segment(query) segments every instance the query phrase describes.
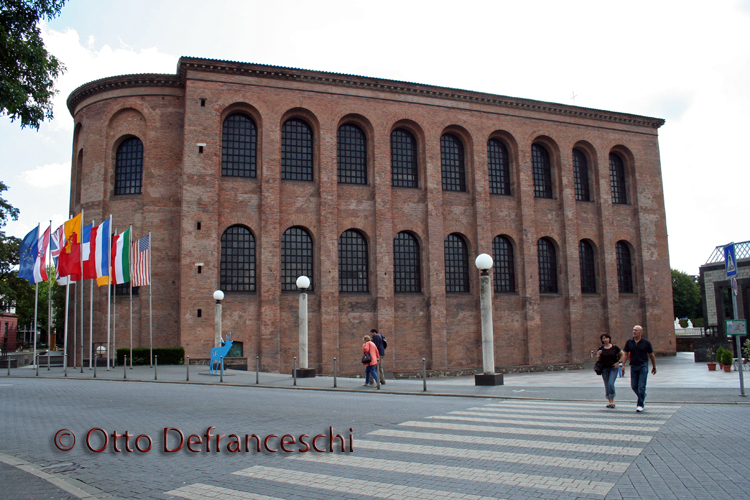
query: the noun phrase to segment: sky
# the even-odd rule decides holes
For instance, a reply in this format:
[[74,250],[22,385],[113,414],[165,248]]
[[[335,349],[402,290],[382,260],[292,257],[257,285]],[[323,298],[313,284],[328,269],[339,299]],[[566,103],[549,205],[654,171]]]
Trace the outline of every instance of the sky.
[[741,166],[750,112],[750,0],[717,0],[713,2],[686,0],[576,1],[448,1],[264,0],[130,0],[126,2],[104,2],[100,0],[68,0],[59,17],[41,25],[46,48],[66,65],[67,71],[58,79],[53,121],[46,122],[36,131],[0,115],[0,178],[10,189],[1,195],[21,211],[18,221],[7,224],[6,233],[21,238],[39,223],[56,227],[68,218],[73,121],[65,103],[72,90],[95,79],[131,73],[175,73],[179,56],[231,60],[399,80],[662,118],[667,122],[658,130],[666,209],[671,267],[695,275],[717,245],[750,240],[750,229],[743,226],[744,196],[737,187],[750,184],[750,170]]

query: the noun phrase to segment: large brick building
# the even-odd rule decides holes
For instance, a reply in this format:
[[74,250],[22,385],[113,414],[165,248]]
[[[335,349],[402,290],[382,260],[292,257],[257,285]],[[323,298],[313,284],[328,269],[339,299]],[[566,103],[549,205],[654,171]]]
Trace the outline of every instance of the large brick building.
[[[635,323],[641,324],[658,353],[674,353],[671,284],[657,130],[664,120],[606,111],[372,78],[215,60],[181,58],[175,75],[126,75],[94,81],[74,90],[67,102],[75,121],[70,210],[98,222],[111,213],[120,232],[132,223],[136,235],[153,232],[154,343],[158,346],[182,345],[192,358],[206,356],[214,341],[214,289],[224,289],[223,324],[250,360],[259,355],[264,370],[288,372],[297,349],[297,275],[306,274],[313,280],[309,298],[310,366],[329,373],[335,356],[344,371],[359,371],[361,337],[375,326],[390,340],[385,362],[396,371],[414,370],[427,358],[429,369],[455,371],[481,366],[478,275],[473,258],[480,253],[493,254],[495,359],[499,368],[584,361],[606,330],[622,345]],[[148,293],[138,295],[134,308],[136,344],[148,345]],[[96,290],[95,342],[105,333],[106,291]],[[127,345],[127,301],[118,296],[118,346]]]

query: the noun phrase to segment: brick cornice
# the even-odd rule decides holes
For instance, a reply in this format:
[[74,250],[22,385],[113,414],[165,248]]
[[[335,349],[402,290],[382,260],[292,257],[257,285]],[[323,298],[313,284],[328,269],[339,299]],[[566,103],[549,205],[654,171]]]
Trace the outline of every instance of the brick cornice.
[[266,65],[220,60],[183,57],[179,59],[177,75],[155,74],[129,75],[107,78],[88,83],[71,92],[67,102],[71,115],[79,102],[89,96],[99,92],[120,88],[150,86],[184,87],[188,71],[230,74],[295,81],[307,83],[365,89],[495,106],[518,109],[536,112],[658,129],[666,122],[662,119],[635,115],[504,96],[398,81],[359,76]]
[[67,106],[71,115],[74,115],[75,108],[83,100],[92,95],[102,92],[126,88],[143,87],[163,87],[180,88],[184,86],[184,82],[176,75],[170,74],[132,74],[105,78],[93,81],[76,88],[69,96],[67,100]]

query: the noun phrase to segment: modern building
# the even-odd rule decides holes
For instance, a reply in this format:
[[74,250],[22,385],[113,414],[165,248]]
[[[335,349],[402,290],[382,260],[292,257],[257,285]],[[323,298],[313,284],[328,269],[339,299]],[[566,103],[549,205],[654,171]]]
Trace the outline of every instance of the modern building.
[[[701,288],[704,322],[706,327],[711,329],[711,333],[722,337],[726,335],[724,321],[734,318],[733,303],[731,295],[733,293],[731,279],[727,275],[724,253],[725,245],[719,245],[714,250],[704,265],[700,267],[699,283]],[[737,292],[737,305],[739,318],[747,318],[750,310],[748,299],[750,286],[750,241],[735,243]]]
[[[111,213],[120,232],[132,223],[136,237],[152,231],[154,344],[160,346],[182,345],[191,358],[206,357],[214,342],[214,289],[224,290],[223,327],[253,367],[257,355],[264,370],[289,372],[298,349],[296,277],[309,276],[309,366],[330,373],[336,357],[342,372],[360,371],[362,336],[377,327],[387,338],[386,369],[403,372],[421,369],[423,357],[429,370],[455,373],[481,367],[481,339],[476,255],[493,255],[495,360],[499,369],[586,361],[604,331],[622,344],[639,323],[659,354],[675,353],[670,272],[657,130],[664,120],[633,115],[383,79],[217,60],[180,58],[176,73],[116,76],[82,85],[69,96],[68,107],[75,120],[70,210],[97,222]],[[134,302],[134,338],[137,345],[149,345],[148,292],[140,291]],[[128,298],[117,296],[117,347],[128,346]],[[106,333],[106,287],[95,290],[95,342]]]

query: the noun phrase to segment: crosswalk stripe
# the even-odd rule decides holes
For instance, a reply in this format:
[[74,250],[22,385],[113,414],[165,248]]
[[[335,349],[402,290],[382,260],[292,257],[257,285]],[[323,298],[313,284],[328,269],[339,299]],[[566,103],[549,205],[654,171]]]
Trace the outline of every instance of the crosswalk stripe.
[[[602,403],[588,403],[584,402],[580,403],[551,402],[539,401],[528,401],[506,400],[500,403],[491,403],[486,406],[494,406],[498,407],[502,406],[523,407],[538,407],[566,409],[596,409],[601,408]],[[671,414],[678,410],[679,406],[654,405],[646,404],[646,410],[652,413],[666,413]],[[630,402],[626,404],[635,404]]]
[[[619,422],[627,421],[631,422],[665,423],[672,415],[643,414],[616,412],[602,407],[601,411],[582,414],[584,418],[592,418],[597,417],[601,420],[614,418]],[[472,407],[465,411],[478,411],[509,414],[510,415],[541,415],[556,416],[565,416],[571,414],[570,409],[566,410],[527,408],[499,407]],[[577,420],[582,420],[582,418],[574,418]]]
[[171,495],[192,500],[284,500],[277,497],[272,497],[254,493],[235,490],[198,483],[191,485],[182,487],[166,492],[165,495]]
[[371,497],[393,499],[434,500],[438,498],[442,500],[497,500],[492,497],[429,489],[364,480],[284,469],[279,469],[262,466],[256,466],[232,473],[236,475],[281,483],[344,493],[350,495],[365,495]]
[[613,487],[615,483],[595,481],[589,481],[548,476],[514,473],[459,467],[398,461],[374,458],[355,457],[350,455],[328,454],[320,456],[306,455],[293,456],[292,460],[300,460],[352,467],[406,474],[465,480],[466,481],[529,487],[539,489],[574,492],[585,494],[605,494]]
[[[431,422],[410,421],[399,424],[400,426],[419,427],[424,428],[496,433],[523,435],[533,435],[572,438],[597,439],[601,442],[601,435],[594,435],[590,432],[572,431],[544,429],[533,429],[509,427],[488,426],[461,424],[454,424],[439,422]],[[607,434],[607,440],[616,441],[647,443],[651,441],[652,437],[648,435],[639,434],[635,435],[615,434]]]
[[409,453],[424,455],[486,460],[522,464],[531,464],[548,467],[560,467],[608,472],[625,472],[630,463],[622,462],[536,455],[520,453],[503,452],[484,450],[431,446],[362,440],[358,440],[356,447],[372,450],[382,450],[390,452]]
[[[575,428],[596,429],[611,430],[613,426],[612,423],[602,422],[601,425],[593,424],[582,424],[563,422],[532,422],[522,419],[515,420],[511,419],[486,418],[482,418],[451,416],[431,416],[426,418],[441,420],[451,420],[475,422],[506,424],[514,424],[528,426],[540,426],[557,428],[561,427],[568,428]],[[659,427],[638,426],[639,432],[657,432]]]
[[366,434],[370,436],[379,436],[410,439],[437,441],[460,442],[472,444],[539,449],[562,451],[595,453],[616,455],[636,456],[641,453],[643,447],[610,446],[599,444],[566,443],[545,441],[539,441],[499,438],[483,436],[475,436],[421,432],[382,429]]
[[[483,417],[492,417],[505,416],[523,421],[530,420],[553,420],[558,422],[562,421],[585,422],[589,422],[605,424],[611,428],[611,419],[603,416],[597,418],[577,417],[576,416],[564,417],[557,415],[546,415],[537,413],[533,414],[523,413],[525,414],[517,414],[506,412],[502,410],[480,409],[469,409],[474,411],[452,411],[447,414],[452,415],[461,415]],[[667,420],[658,420],[650,419],[645,423],[657,425],[663,425]],[[617,421],[621,425],[625,419],[621,420],[618,416]],[[629,421],[635,422],[639,419],[635,418]]]

